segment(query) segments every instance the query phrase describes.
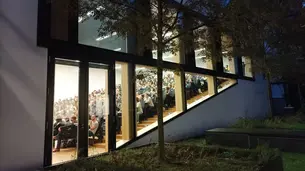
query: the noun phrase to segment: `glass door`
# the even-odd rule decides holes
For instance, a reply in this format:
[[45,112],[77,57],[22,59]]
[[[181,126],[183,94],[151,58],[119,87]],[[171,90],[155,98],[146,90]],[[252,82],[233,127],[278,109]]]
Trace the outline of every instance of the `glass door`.
[[[48,130],[45,153],[45,166],[47,166],[75,160],[80,157],[86,157],[96,155],[115,149],[116,133],[115,108],[115,70],[114,63],[94,63],[86,61],[81,61],[61,59],[53,59],[51,64],[53,68],[50,72],[50,84],[48,90],[51,97],[47,99],[49,105],[47,123]],[[54,88],[52,83],[54,78]]]

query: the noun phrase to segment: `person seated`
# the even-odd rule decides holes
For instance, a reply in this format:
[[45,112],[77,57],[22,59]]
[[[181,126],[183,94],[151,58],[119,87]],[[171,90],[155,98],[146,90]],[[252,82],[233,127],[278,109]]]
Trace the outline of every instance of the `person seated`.
[[150,96],[146,93],[144,95],[145,108],[144,106],[144,112],[146,116],[146,117],[150,117],[154,115],[153,111],[154,105],[154,104]]
[[53,126],[53,135],[56,136],[57,135],[59,131],[58,130],[59,128],[65,125],[66,124],[62,121],[62,117],[59,115],[58,115],[55,120],[55,122]]
[[198,93],[198,91],[195,84],[194,80],[192,78],[191,84],[191,88],[190,86],[191,91],[191,95],[192,97],[197,95]]
[[97,120],[96,115],[92,114],[94,115],[91,115],[91,119],[89,123],[89,137],[94,136],[98,128],[99,124]]
[[68,117],[65,118],[65,123],[69,123],[70,122],[70,118]]
[[53,152],[58,152],[60,151],[61,143],[63,139],[76,139],[77,133],[77,121],[76,116],[72,116],[71,118],[71,122],[67,122],[66,125],[64,125],[58,128],[58,133],[55,137],[54,135],[53,138],[55,141],[55,149],[54,147]]
[[143,111],[140,100],[137,96],[136,99],[136,120],[138,124],[140,121],[140,117],[143,113]]

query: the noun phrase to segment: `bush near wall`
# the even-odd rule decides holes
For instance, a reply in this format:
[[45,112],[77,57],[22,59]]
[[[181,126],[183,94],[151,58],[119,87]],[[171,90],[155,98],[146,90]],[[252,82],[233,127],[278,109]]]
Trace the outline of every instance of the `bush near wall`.
[[265,171],[276,168],[277,171],[281,171],[283,167],[282,166],[281,153],[275,150],[265,149],[250,150],[227,148],[216,146],[207,146],[183,144],[177,143],[179,144],[166,144],[166,161],[162,162],[158,161],[158,147],[155,145],[134,149],[126,149],[111,153],[108,155],[98,157],[90,159],[85,159],[67,164],[55,169],[50,170],[65,171],[144,171],[222,171]]
[[261,128],[280,129],[284,129],[301,130],[305,130],[305,116],[303,113],[299,113],[299,114],[291,116],[279,117],[275,117],[263,120],[255,119],[240,118],[237,122],[232,125],[231,127],[236,128],[248,128],[246,129],[255,128]]

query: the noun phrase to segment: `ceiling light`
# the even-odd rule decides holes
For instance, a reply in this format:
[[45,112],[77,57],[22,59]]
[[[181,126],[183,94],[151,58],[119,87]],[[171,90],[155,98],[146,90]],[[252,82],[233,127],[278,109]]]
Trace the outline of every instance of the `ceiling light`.
[[111,36],[114,36],[118,34],[115,32],[110,35],[108,35],[96,38],[96,41],[100,41],[108,38]]
[[201,59],[206,57],[205,54],[204,56],[200,56],[194,57],[197,59]]
[[203,48],[195,50],[195,52],[200,52],[205,50],[205,48]]

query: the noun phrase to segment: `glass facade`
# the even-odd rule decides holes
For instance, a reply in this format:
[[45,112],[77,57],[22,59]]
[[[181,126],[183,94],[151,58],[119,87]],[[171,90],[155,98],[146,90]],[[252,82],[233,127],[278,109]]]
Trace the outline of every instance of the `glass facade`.
[[[72,61],[61,59],[56,59],[54,78],[55,78],[53,112],[49,114],[53,117],[52,148],[52,164],[70,161],[82,157],[93,156],[113,150],[157,127],[158,116],[157,111],[158,102],[157,87],[157,69],[155,65],[146,63],[142,61],[127,61],[119,58],[109,59],[101,54],[101,58],[89,59],[82,61]],[[174,39],[172,44],[163,53],[163,61],[172,62],[163,67],[162,85],[163,115],[163,122],[168,121],[178,115],[223,91],[236,83],[234,79],[212,76],[207,72],[191,73],[201,68],[214,70],[212,59],[208,59],[206,49],[198,45],[194,46],[196,70],[184,65],[180,65],[182,52],[178,39]],[[118,36],[115,32],[108,35],[100,36],[98,32],[99,28],[103,23],[93,18],[89,12],[85,17],[78,19],[78,44],[106,49],[116,52],[127,52],[127,39]],[[237,73],[234,58],[230,58],[229,51],[222,50],[224,72],[233,74]],[[53,27],[55,37],[65,41],[69,39],[67,25]],[[250,58],[242,57],[244,77],[252,77],[251,62]],[[80,156],[79,141],[83,144],[80,148],[84,148],[86,153]],[[78,125],[89,126],[83,132],[78,129]],[[157,60],[157,50],[152,50],[152,57]],[[84,63],[88,64],[88,72],[84,72]],[[51,23],[61,23],[60,19]],[[96,63],[100,59],[106,63]],[[80,80],[85,80],[85,87]],[[62,20],[69,21],[64,16]],[[199,41],[204,41],[203,35]],[[85,92],[88,87],[88,93]],[[54,4],[60,6],[62,4]]]

